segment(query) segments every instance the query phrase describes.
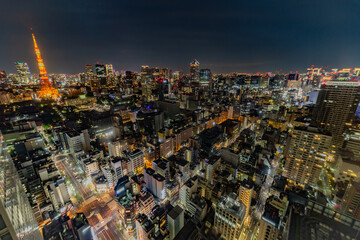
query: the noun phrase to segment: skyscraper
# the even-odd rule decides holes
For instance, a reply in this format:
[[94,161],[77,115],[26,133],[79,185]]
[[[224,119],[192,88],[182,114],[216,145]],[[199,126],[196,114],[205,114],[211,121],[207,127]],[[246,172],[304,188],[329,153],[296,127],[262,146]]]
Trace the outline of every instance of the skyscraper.
[[4,217],[10,220],[12,227],[19,238],[27,240],[32,240],[43,239],[40,233],[31,207],[22,185],[17,171],[8,151],[4,138],[0,131],[0,203],[0,207],[6,210],[0,214],[3,215],[7,215]]
[[34,34],[32,34],[34,45],[34,47],[37,58],[38,65],[40,73],[41,85],[41,89],[39,93],[39,98],[51,98],[56,99],[60,97],[58,90],[53,87],[49,80],[49,78],[39,49],[36,41],[35,38]]
[[114,75],[114,71],[113,66],[112,64],[106,64],[105,66],[106,70],[106,74],[109,78],[109,76],[113,76]]
[[201,69],[199,74],[200,84],[203,85],[208,85],[210,83],[211,77],[211,73],[210,69]]
[[98,63],[96,64],[95,65],[95,72],[98,84],[102,87],[106,86],[107,82],[106,73],[106,69],[104,64],[100,64]]
[[225,197],[221,196],[216,205],[215,214],[214,225],[223,238],[228,240],[232,240],[239,239],[244,220],[246,212],[246,208],[242,202],[236,199],[236,194],[231,194]]
[[89,83],[91,79],[92,80],[94,75],[93,70],[93,68],[91,64],[87,64],[85,65],[86,77],[86,78]]
[[314,66],[310,66],[312,67],[307,69],[307,74],[306,85],[312,84],[311,85],[314,87],[318,87],[320,83],[321,75],[322,68],[314,68]]
[[106,65],[102,64],[97,63],[95,66],[95,71],[97,79],[98,78],[102,78],[106,76],[106,71],[105,66]]
[[324,83],[321,87],[314,112],[313,120],[314,124],[328,131],[332,134],[334,145],[339,148],[343,147],[344,135],[348,125],[350,127],[353,122],[360,98],[360,87],[358,81],[340,81],[336,80]]
[[174,239],[175,237],[180,231],[183,228],[184,224],[184,210],[178,205],[175,207],[169,212],[167,217],[168,229],[170,233],[170,240]]
[[200,64],[195,58],[194,61],[190,63],[190,78],[191,82],[199,82],[199,68]]
[[332,144],[332,137],[316,128],[312,127],[295,127],[295,128],[288,144],[289,148],[286,154],[286,161],[285,165],[284,176],[297,183],[302,184],[308,184],[315,186],[319,178],[321,171],[324,166],[325,162],[331,159],[333,153]]
[[360,219],[360,182],[356,182],[354,181],[349,184],[345,192],[345,194],[343,198],[343,203],[342,201],[341,208],[342,212],[355,218]]
[[115,86],[115,78],[113,66],[112,64],[106,64],[105,66],[106,74],[107,82],[107,86]]
[[252,196],[254,189],[254,185],[252,181],[248,180],[245,180],[241,182],[241,185],[239,189],[238,195],[238,199],[245,205],[246,209],[245,219],[248,215],[250,210],[251,204]]
[[16,62],[15,64],[16,68],[19,78],[20,83],[25,84],[29,84],[31,81],[31,76],[29,68],[27,63]]

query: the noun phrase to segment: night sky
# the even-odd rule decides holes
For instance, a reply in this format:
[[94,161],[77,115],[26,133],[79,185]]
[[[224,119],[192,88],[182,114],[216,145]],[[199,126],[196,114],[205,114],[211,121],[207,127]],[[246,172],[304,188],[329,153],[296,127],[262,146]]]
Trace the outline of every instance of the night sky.
[[249,0],[245,1],[239,0],[228,1],[224,0],[192,1],[163,0],[157,1],[116,0],[112,1],[98,0],[9,0],[1,2],[0,27],[0,69],[9,73],[15,72],[14,61],[24,61],[29,63],[31,72],[38,73],[30,30],[32,26],[49,73],[73,73],[84,72],[84,64],[113,63],[115,70],[127,70],[140,71],[140,65],[166,67],[175,70],[189,71],[189,62],[196,58],[200,63],[202,68],[210,68],[214,73],[238,71],[236,72],[297,71],[304,72],[309,65],[335,67],[360,67],[360,0]]

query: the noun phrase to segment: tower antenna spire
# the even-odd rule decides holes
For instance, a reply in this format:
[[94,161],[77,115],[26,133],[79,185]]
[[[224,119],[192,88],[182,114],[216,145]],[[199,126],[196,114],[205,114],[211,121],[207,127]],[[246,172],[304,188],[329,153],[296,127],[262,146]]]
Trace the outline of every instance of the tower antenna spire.
[[[58,90],[54,88],[49,80],[49,79],[43,60],[41,56],[40,50],[37,44],[34,33],[32,32],[32,38],[33,38],[35,54],[36,54],[39,71],[41,73],[39,73],[41,81],[41,89],[39,93],[39,98],[49,98],[56,99],[60,97]],[[30,28],[31,32],[32,28]]]

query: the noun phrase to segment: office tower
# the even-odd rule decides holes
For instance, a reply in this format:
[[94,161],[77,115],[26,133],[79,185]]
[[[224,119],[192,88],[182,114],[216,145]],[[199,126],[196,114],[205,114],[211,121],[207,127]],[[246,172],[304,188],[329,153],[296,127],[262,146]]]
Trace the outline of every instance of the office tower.
[[95,76],[96,74],[97,83],[99,86],[100,87],[105,87],[107,84],[106,69],[104,64],[100,64],[99,63],[95,64]]
[[154,169],[148,168],[144,171],[144,179],[146,186],[147,189],[158,198],[162,200],[165,199],[166,196],[165,179],[162,175],[155,173]]
[[184,226],[184,210],[178,205],[177,205],[168,213],[167,218],[167,223],[168,229],[170,233],[170,240],[173,240],[175,237],[180,231]]
[[132,83],[133,82],[136,80],[136,76],[134,72],[130,71],[126,71],[125,74],[125,81],[128,82]]
[[257,239],[262,240],[279,239],[283,239],[282,234],[286,226],[286,219],[284,218],[286,214],[289,203],[288,199],[287,199],[286,195],[281,194],[279,198],[271,197],[266,203],[264,212],[260,221],[259,232]]
[[127,160],[119,157],[116,157],[110,162],[112,170],[114,171],[114,175],[115,181],[119,180],[120,178],[124,176],[123,167],[123,161],[125,161]]
[[106,64],[105,66],[107,82],[106,85],[110,87],[112,87],[116,85],[115,82],[115,78],[113,66],[112,64]]
[[2,239],[6,240],[6,239],[10,240],[17,239],[16,233],[12,226],[10,219],[9,219],[4,207],[0,201],[0,239]]
[[42,58],[41,59],[41,54],[36,41],[35,38],[34,34],[32,34],[34,45],[35,52],[37,57],[38,67],[39,67],[41,83],[41,89],[39,93],[39,98],[49,98],[56,99],[60,97],[58,90],[53,87],[50,81]]
[[139,149],[137,149],[131,152],[130,150],[128,150],[124,151],[125,156],[129,159],[128,166],[128,171],[134,173],[138,173],[143,172],[144,164],[144,156],[143,152]]
[[147,65],[141,67],[141,85],[142,95],[144,96],[145,100],[150,101],[152,98],[152,86],[153,78],[151,69]]
[[169,77],[169,69],[165,68],[164,68],[160,70],[160,77],[166,79],[170,78]]
[[333,140],[333,144],[338,148],[343,148],[344,132],[347,130],[347,126],[351,126],[360,100],[360,89],[359,82],[355,81],[330,81],[323,84],[319,93],[314,111],[313,122],[315,125],[328,131],[332,134]]
[[174,73],[173,71],[173,76],[174,80],[178,81],[180,79],[181,75],[180,71],[175,71]]
[[127,145],[126,141],[116,141],[108,143],[109,155],[111,157],[119,157],[123,155],[123,151],[127,149]]
[[215,170],[219,167],[220,163],[220,156],[213,155],[206,160],[205,165],[205,177],[208,182],[212,184],[213,184],[213,182],[215,174]]
[[27,84],[31,83],[31,76],[29,68],[27,63],[16,62],[15,64],[18,76],[19,76],[19,82],[23,84]]
[[270,76],[266,75],[262,76],[261,76],[260,80],[259,85],[260,88],[268,88],[269,86],[269,82]]
[[334,152],[332,144],[332,139],[331,135],[323,132],[319,129],[314,127],[295,127],[289,142],[287,152],[285,153],[286,157],[285,169],[283,175],[294,182],[301,184],[309,184],[315,187],[319,179],[320,173],[326,161],[331,161],[333,157]]
[[91,79],[92,80],[94,75],[93,70],[93,68],[91,64],[87,64],[85,65],[86,77],[86,78],[89,83]]
[[43,239],[38,229],[38,226],[31,207],[21,182],[17,171],[8,151],[4,138],[0,131],[0,204],[4,209],[6,211],[1,211],[1,215],[10,220],[12,227],[19,239],[32,240]]
[[64,149],[67,149],[75,153],[81,151],[87,152],[90,151],[90,137],[87,129],[85,129],[80,132],[74,130],[70,130],[66,132],[63,134],[61,133],[59,138],[62,145]]
[[114,76],[114,72],[113,65],[111,64],[106,64],[105,67],[106,72],[106,76]]
[[142,84],[151,83],[152,78],[153,80],[152,69],[147,65],[145,65],[141,67],[141,82]]
[[307,74],[306,85],[312,85],[314,87],[318,87],[320,83],[321,79],[321,74],[322,68],[314,68],[314,66],[310,66],[312,67],[307,69]]
[[257,74],[258,75],[253,75],[251,76],[250,85],[251,88],[259,88],[260,86],[261,76]]
[[5,71],[0,71],[0,84],[4,84],[7,83],[7,75]]
[[105,66],[106,65],[97,63],[96,65],[95,63],[95,69],[96,77],[98,78],[102,78],[106,76],[106,71]]
[[195,58],[194,61],[190,63],[190,81],[193,82],[199,82],[199,66],[200,64]]
[[278,89],[283,87],[286,81],[285,80],[285,76],[283,75],[276,74],[276,75],[270,78],[269,83],[269,87],[272,89]]
[[203,85],[209,85],[211,78],[211,73],[210,69],[201,69],[199,73],[200,84]]
[[285,76],[287,76],[286,81],[287,79],[286,83],[286,87],[291,88],[297,89],[297,88],[301,87],[301,83],[300,74],[298,73],[290,73]]
[[224,239],[228,240],[232,240],[239,239],[241,232],[246,212],[246,208],[242,202],[236,199],[236,195],[233,193],[225,197],[221,196],[216,205],[215,212],[214,226]]
[[360,68],[354,68],[354,74],[352,74],[356,77],[359,77],[360,75]]
[[356,182],[354,181],[347,185],[348,186],[346,190],[343,198],[343,202],[341,204],[341,209],[343,213],[351,216],[360,220],[360,182]]
[[354,160],[360,162],[360,130],[354,130],[346,134],[344,146],[344,149],[349,150],[354,154]]
[[194,179],[190,179],[185,182],[181,187],[179,191],[179,194],[180,202],[184,209],[187,209],[189,205],[191,198],[192,194],[196,192],[198,189],[198,179],[196,178]]
[[246,209],[245,219],[249,214],[249,212],[251,205],[252,196],[254,189],[254,185],[252,181],[248,180],[243,180],[241,183],[238,194],[238,199],[245,205]]
[[336,74],[335,79],[341,81],[346,81],[350,80],[352,76],[351,75],[351,68],[346,68],[339,70]]

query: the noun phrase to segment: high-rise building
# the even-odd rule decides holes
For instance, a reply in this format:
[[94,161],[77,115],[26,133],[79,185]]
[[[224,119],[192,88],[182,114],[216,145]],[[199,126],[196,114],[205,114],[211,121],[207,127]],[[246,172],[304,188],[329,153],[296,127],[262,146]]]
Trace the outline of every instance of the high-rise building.
[[219,167],[220,163],[220,156],[213,155],[206,160],[205,165],[205,176],[206,180],[212,184],[213,184],[215,174],[215,170]]
[[76,153],[76,152],[83,151],[88,152],[90,149],[90,139],[89,134],[87,129],[85,129],[80,132],[74,130],[70,130],[66,132],[63,134],[61,133],[59,138],[62,145],[64,149],[67,149]]
[[96,76],[97,78],[101,78],[106,76],[106,71],[105,66],[104,64],[100,64],[98,62],[95,66],[95,70]]
[[343,213],[344,213],[360,220],[360,182],[351,182],[348,186],[345,192],[345,194],[343,198],[343,202],[341,204],[341,209]]
[[211,70],[209,69],[201,69],[199,73],[200,84],[203,85],[209,85],[211,78]]
[[95,72],[97,81],[100,87],[103,87],[107,85],[106,69],[104,64],[100,64],[99,63],[95,64]]
[[354,155],[354,160],[356,161],[360,161],[360,130],[354,130],[346,134],[344,147],[346,150],[350,150]]
[[112,64],[106,64],[105,67],[106,72],[106,76],[113,76],[114,75],[114,71],[113,66]]
[[332,134],[333,140],[333,144],[338,148],[343,148],[344,134],[348,126],[352,124],[359,104],[360,96],[360,89],[359,82],[355,81],[330,81],[322,84],[317,100],[316,106],[314,112],[313,121],[315,125],[328,131]]
[[314,66],[310,66],[312,67],[307,69],[307,74],[306,85],[312,84],[311,85],[314,87],[318,87],[320,83],[321,78],[321,74],[322,68],[314,68]]
[[289,179],[300,184],[308,184],[316,186],[317,182],[319,179],[320,173],[326,161],[332,161],[334,152],[332,144],[332,139],[331,135],[323,132],[319,129],[314,127],[295,127],[295,128],[289,142],[286,157],[285,169],[283,175]]
[[252,181],[248,180],[245,180],[241,182],[241,185],[239,189],[238,198],[245,206],[246,207],[246,211],[245,218],[249,215],[249,211],[251,206],[251,202],[254,189],[254,185]]
[[0,204],[4,211],[1,211],[1,215],[8,219],[18,238],[28,240],[42,239],[35,217],[21,182],[17,171],[8,151],[4,138],[0,131]]
[[273,197],[267,201],[264,212],[260,221],[259,232],[257,239],[262,240],[279,239],[283,239],[282,234],[286,226],[286,218],[285,217],[289,202],[286,195],[281,195],[280,198],[275,198]]
[[115,181],[119,180],[119,179],[125,175],[124,173],[127,171],[127,168],[125,172],[123,171],[126,169],[122,169],[124,168],[124,166],[123,162],[127,160],[126,159],[118,157],[116,157],[110,162],[112,170],[115,172],[113,173]]
[[93,68],[91,64],[87,64],[85,65],[86,77],[86,78],[89,83],[91,79],[92,80],[94,75],[93,70]]
[[360,75],[360,68],[354,68],[354,76],[359,77]]
[[141,86],[142,94],[147,101],[150,101],[152,98],[152,91],[153,77],[151,69],[147,65],[141,67]]
[[123,152],[126,148],[127,150],[127,145],[126,141],[114,141],[109,143],[108,142],[109,156],[112,157],[119,157],[123,155]]
[[161,69],[160,73],[160,77],[166,79],[170,78],[169,77],[169,69],[165,68],[164,68],[162,69]]
[[184,226],[184,210],[178,205],[177,205],[168,213],[167,218],[167,223],[168,229],[170,233],[170,240],[174,239],[175,237],[180,231]]
[[191,200],[191,198],[192,194],[196,192],[198,189],[198,179],[196,178],[192,179],[190,179],[185,182],[181,187],[179,192],[179,196],[181,204],[185,209],[187,209]]
[[4,207],[0,201],[0,239],[7,239],[11,240],[13,239],[17,239],[16,233],[11,224],[11,223],[10,219],[9,219]]
[[190,63],[190,81],[193,82],[199,82],[199,68],[200,64],[195,58],[194,61]]
[[153,194],[158,198],[162,200],[165,199],[166,196],[165,179],[162,175],[155,173],[154,169],[148,168],[144,171],[144,180],[146,184],[146,188]]
[[287,80],[286,83],[286,87],[296,89],[300,87],[301,87],[301,83],[300,74],[298,73],[290,73],[286,75],[287,77],[286,76]]
[[133,151],[132,152],[128,150],[124,151],[124,153],[129,160],[128,165],[128,171],[134,173],[139,173],[143,172],[144,164],[144,156],[143,152],[139,149],[137,149]]
[[241,232],[246,212],[246,208],[242,202],[238,200],[235,194],[231,194],[225,197],[221,196],[216,205],[215,212],[214,226],[224,239],[228,240],[232,240],[239,239]]
[[31,76],[29,68],[27,63],[16,62],[15,64],[18,76],[19,76],[19,82],[23,84],[27,84],[31,83]]

